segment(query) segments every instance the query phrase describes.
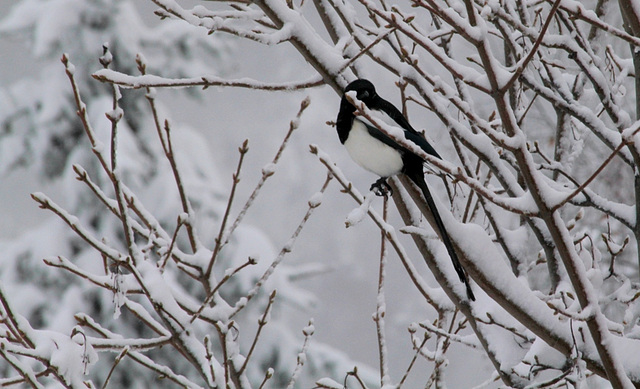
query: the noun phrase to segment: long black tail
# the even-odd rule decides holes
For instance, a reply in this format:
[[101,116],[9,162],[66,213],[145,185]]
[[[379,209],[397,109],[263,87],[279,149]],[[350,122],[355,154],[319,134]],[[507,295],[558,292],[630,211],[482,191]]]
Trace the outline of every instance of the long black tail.
[[467,277],[455,251],[452,243],[443,223],[431,194],[422,174],[412,174],[408,176],[421,190],[438,228],[443,241],[452,261],[454,267],[459,277],[460,281],[465,284],[467,296],[470,300],[475,301],[475,297],[468,281]]

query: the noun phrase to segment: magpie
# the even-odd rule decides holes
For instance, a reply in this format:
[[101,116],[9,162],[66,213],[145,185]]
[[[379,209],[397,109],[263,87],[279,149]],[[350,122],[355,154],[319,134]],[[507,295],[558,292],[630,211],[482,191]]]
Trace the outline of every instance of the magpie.
[[340,141],[346,148],[352,159],[362,167],[380,177],[370,188],[379,196],[384,196],[392,190],[385,179],[400,173],[404,174],[420,188],[427,204],[434,217],[437,227],[457,273],[460,279],[465,285],[468,298],[475,301],[475,297],[446,230],[424,178],[423,165],[425,161],[415,153],[400,144],[370,123],[364,116],[355,116],[356,108],[346,97],[348,92],[354,91],[358,100],[365,104],[373,113],[380,117],[386,124],[403,129],[405,138],[410,142],[416,145],[426,153],[437,158],[442,159],[428,141],[415,130],[401,112],[392,104],[378,95],[373,84],[365,79],[357,79],[349,84],[344,90],[336,123],[337,130]]

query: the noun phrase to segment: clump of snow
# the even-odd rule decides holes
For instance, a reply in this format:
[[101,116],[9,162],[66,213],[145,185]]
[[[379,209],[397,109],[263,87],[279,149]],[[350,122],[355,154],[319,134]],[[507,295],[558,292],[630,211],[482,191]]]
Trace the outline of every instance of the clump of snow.
[[362,203],[359,207],[352,210],[348,215],[345,221],[346,228],[354,226],[361,222],[365,217],[374,199],[376,198],[375,193],[369,192]]
[[308,201],[308,203],[309,207],[314,208],[315,208],[321,205],[323,196],[324,195],[320,192],[316,192]]

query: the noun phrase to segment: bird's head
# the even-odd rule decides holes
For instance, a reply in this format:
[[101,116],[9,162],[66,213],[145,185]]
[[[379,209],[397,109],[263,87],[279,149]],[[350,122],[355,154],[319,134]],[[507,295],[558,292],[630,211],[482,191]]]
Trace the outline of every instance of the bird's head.
[[369,81],[365,79],[358,79],[348,84],[344,91],[345,95],[348,92],[355,91],[357,99],[363,102],[368,106],[370,102],[377,98],[377,94],[374,85]]

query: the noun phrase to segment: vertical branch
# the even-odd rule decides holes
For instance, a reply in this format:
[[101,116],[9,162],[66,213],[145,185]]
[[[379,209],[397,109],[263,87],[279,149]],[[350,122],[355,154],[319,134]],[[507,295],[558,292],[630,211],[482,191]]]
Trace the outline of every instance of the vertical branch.
[[334,15],[329,15],[330,10],[326,3],[326,0],[313,0],[313,3],[320,18],[330,38],[334,45],[337,44],[340,38],[339,30],[341,26],[335,23],[335,19],[336,19]]
[[[116,84],[111,84],[112,92],[112,111],[105,114],[111,123],[110,150],[110,162],[111,180],[113,184],[121,220],[123,227],[125,242],[129,255],[130,259],[135,266],[138,253],[134,251],[134,233],[129,220],[129,214],[126,200],[122,188],[120,173],[118,169],[118,124],[123,116],[123,111],[119,106],[118,101],[121,97],[119,88]],[[106,70],[113,60],[107,46],[103,46],[103,55],[100,59],[100,62]]]
[[[624,23],[625,30],[633,36],[640,37],[640,16],[638,6],[634,0],[618,0]],[[640,171],[639,173],[640,166],[636,163],[635,169],[634,180],[635,208],[635,227],[633,230],[636,242],[638,267],[638,271],[640,274]],[[640,116],[640,52],[636,45],[630,44],[630,49],[633,62],[634,70],[636,105],[635,104],[636,113],[635,111],[636,121]],[[634,154],[634,162],[639,162],[635,152]]]
[[276,294],[276,290],[273,290],[269,297],[267,305],[262,316],[258,321],[258,328],[256,334],[248,352],[243,363],[241,367],[238,371],[238,374],[241,375],[245,370],[250,359],[252,355],[261,333],[264,327],[268,322],[271,312],[271,308],[275,300]]
[[300,375],[303,367],[306,362],[306,355],[310,340],[316,330],[313,324],[313,320],[311,319],[306,327],[303,328],[304,341],[300,352],[298,355],[296,367],[288,384],[286,389],[292,389],[296,386],[296,382]]
[[[165,119],[164,128],[166,135],[166,148],[165,150],[166,156],[170,164],[174,177],[180,198],[183,212],[190,216],[194,214],[191,204],[186,193],[186,190],[182,181],[179,169],[178,168],[173,148],[171,133],[171,129],[169,121]],[[195,227],[193,223],[193,219],[190,217],[185,223],[187,234],[192,252],[196,252],[198,247],[197,234],[196,236]]]
[[[385,327],[385,321],[384,317],[386,312],[386,306],[384,286],[386,274],[386,270],[387,256],[388,252],[386,242],[386,230],[381,228],[381,240],[380,255],[379,272],[376,305],[376,311],[374,316],[374,320],[376,324],[376,328],[378,344],[379,360],[381,387],[384,387],[390,383],[390,379],[387,358],[388,350],[386,342]],[[385,194],[383,201],[383,219],[386,223],[388,212],[388,198]]]
[[102,153],[103,149],[103,144],[98,140],[89,120],[86,106],[81,97],[79,88],[75,78],[75,66],[70,62],[68,54],[64,53],[61,58],[61,61],[65,67],[65,71],[70,82],[72,89],[77,110],[77,114],[81,121],[86,134],[92,147],[92,151],[97,158],[101,166],[107,175],[111,177],[112,173],[109,164]]

